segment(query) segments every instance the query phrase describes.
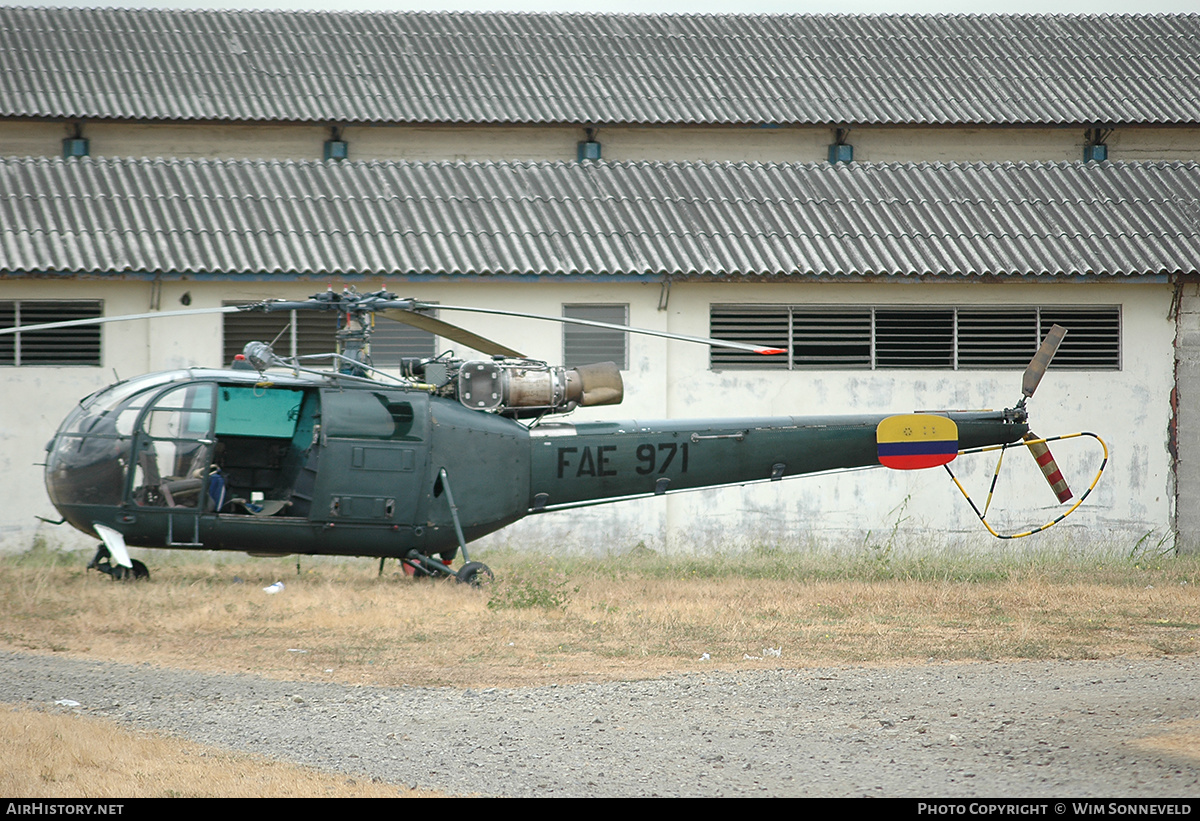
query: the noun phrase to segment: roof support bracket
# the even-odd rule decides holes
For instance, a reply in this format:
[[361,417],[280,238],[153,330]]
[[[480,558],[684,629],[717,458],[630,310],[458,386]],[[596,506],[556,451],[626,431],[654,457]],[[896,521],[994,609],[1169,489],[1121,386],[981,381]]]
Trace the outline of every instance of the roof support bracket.
[[834,129],[834,143],[829,146],[828,153],[828,161],[832,164],[845,163],[849,163],[853,161],[853,146],[846,142],[850,131],[850,127],[839,127]]
[[588,126],[584,128],[585,140],[577,143],[577,159],[580,163],[587,161],[599,161],[602,157],[601,144],[596,138],[598,134],[598,127]]
[[1085,133],[1084,162],[1102,162],[1108,160],[1108,147],[1106,142],[1115,129],[1095,127],[1087,129]]
[[331,160],[338,161],[348,159],[348,142],[343,139],[342,127],[336,125],[332,125],[330,139],[324,142],[324,151],[323,156],[326,161]]
[[64,159],[89,156],[89,140],[83,137],[83,121],[76,121],[69,125],[69,136],[62,141],[62,155]]

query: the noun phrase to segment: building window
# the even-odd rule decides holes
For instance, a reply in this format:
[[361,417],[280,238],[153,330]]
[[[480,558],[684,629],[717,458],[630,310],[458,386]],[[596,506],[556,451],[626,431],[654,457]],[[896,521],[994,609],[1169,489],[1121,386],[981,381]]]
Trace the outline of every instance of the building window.
[[[101,332],[99,324],[37,331],[21,331],[0,337],[0,366],[101,366]],[[63,301],[9,300],[0,302],[0,328],[18,328],[46,323],[97,318],[103,316],[103,302],[98,300]]]
[[[572,324],[563,324],[563,365],[569,368],[602,362],[613,362],[622,370],[628,369],[627,345],[628,333],[611,329]],[[563,305],[563,317],[568,318],[628,326],[628,306],[624,304],[587,304],[583,305]]]
[[710,335],[717,338],[783,348],[790,353],[771,357],[720,348],[711,349],[711,367],[715,370],[894,370],[901,369],[946,370],[1024,369],[1052,324],[1061,324],[1069,331],[1054,361],[1054,368],[1077,370],[1120,370],[1120,306],[1064,307],[944,307],[733,305],[712,305],[710,312]]
[[[270,342],[276,354],[283,357],[292,357],[332,353],[336,350],[337,314],[332,311],[293,310],[276,312],[258,312],[252,311],[224,314],[223,343],[224,362],[228,365],[249,341]],[[375,367],[382,369],[398,367],[401,357],[429,358],[436,355],[434,334],[385,318],[377,318],[370,341],[372,361]],[[232,306],[245,303],[226,303]]]
[[[265,312],[249,311],[225,314],[223,324],[223,358],[226,365],[230,364],[250,340],[269,343],[277,355],[284,358],[333,353],[336,349],[337,313],[332,311],[293,311]],[[233,305],[246,303],[227,303]]]

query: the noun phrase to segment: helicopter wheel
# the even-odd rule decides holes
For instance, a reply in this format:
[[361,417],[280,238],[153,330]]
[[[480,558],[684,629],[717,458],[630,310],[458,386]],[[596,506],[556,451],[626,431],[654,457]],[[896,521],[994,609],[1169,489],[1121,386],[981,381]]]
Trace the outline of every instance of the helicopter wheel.
[[145,564],[139,560],[135,559],[131,559],[132,568],[122,568],[125,572],[125,578],[136,581],[149,580],[150,576],[149,570]]
[[132,568],[126,568],[120,565],[114,565],[108,572],[114,580],[125,581],[135,581],[148,580],[150,576],[147,566],[142,562],[136,559],[131,559]]
[[136,581],[149,580],[150,574],[146,565],[138,559],[131,559],[132,568],[127,568],[121,565],[115,565],[111,563],[111,555],[106,546],[102,542],[94,558],[88,565],[88,569],[95,569],[102,573],[109,575],[112,579],[124,581],[131,580]]
[[479,562],[468,562],[456,573],[455,577],[458,583],[465,584],[475,587],[481,587],[485,584],[494,581],[494,574],[488,566]]

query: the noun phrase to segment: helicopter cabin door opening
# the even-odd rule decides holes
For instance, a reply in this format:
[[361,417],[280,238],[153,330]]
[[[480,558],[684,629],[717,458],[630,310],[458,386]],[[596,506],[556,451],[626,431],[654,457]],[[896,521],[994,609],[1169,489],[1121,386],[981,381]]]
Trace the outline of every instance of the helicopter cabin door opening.
[[316,391],[297,388],[256,385],[218,385],[216,401],[215,449],[208,491],[212,508],[222,514],[259,516],[307,517],[307,497],[303,492],[306,468],[313,456],[319,411],[319,398]]
[[397,390],[352,388],[348,389],[194,380],[158,391],[122,409],[137,418],[125,504],[144,515],[163,520],[171,546],[194,546],[200,543],[201,517],[286,518],[325,522],[389,523],[409,529],[422,517],[428,457],[429,397],[426,393]]
[[313,448],[319,399],[316,391],[258,385],[227,385],[209,381],[192,381],[160,393],[142,415],[135,434],[133,468],[127,503],[145,515],[166,514],[167,543],[172,546],[198,546],[200,542],[200,517],[205,514],[305,516],[307,510],[292,511],[297,482]]
[[213,383],[193,382],[170,389],[160,394],[143,414],[134,438],[134,456],[130,498],[136,507],[156,509],[165,515],[165,541],[168,546],[200,546],[199,515],[203,511],[213,446],[212,429]]

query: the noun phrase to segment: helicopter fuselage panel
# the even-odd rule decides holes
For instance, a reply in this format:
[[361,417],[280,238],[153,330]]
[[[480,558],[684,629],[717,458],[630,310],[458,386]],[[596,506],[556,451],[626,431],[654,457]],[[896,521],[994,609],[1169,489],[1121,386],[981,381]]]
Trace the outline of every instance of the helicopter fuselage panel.
[[[599,500],[663,494],[679,490],[762,481],[835,470],[879,466],[877,428],[886,415],[852,416],[768,417],[560,424],[534,434],[531,508],[535,511],[591,503]],[[961,448],[1017,441],[1029,428],[1007,411],[945,413],[958,423]]]

